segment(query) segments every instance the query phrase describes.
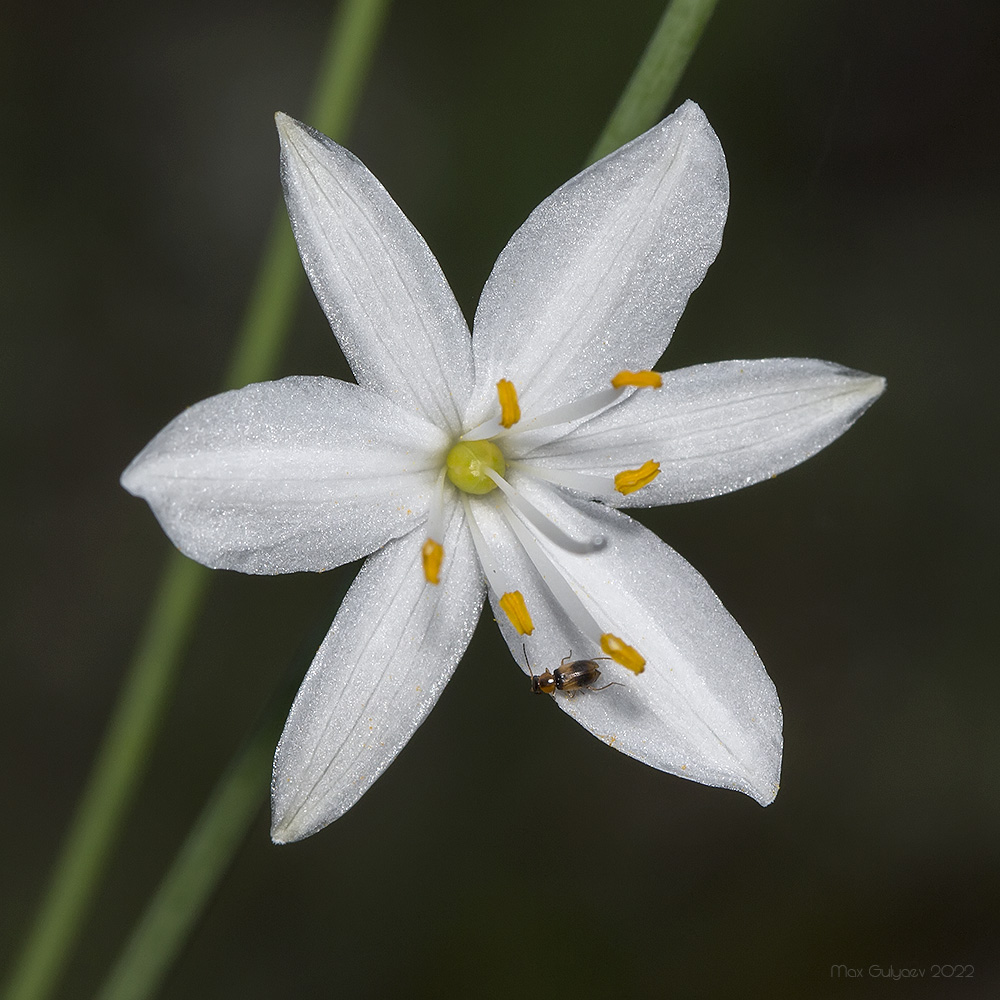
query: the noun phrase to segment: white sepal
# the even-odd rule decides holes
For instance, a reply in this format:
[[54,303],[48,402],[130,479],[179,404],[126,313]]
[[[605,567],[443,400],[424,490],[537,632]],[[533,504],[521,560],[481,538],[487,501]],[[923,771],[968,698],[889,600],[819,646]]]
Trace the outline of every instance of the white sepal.
[[[603,691],[583,690],[572,697],[560,692],[554,696],[560,708],[609,745],[657,769],[706,784],[740,790],[766,806],[777,795],[781,757],[781,710],[775,689],[750,641],[704,580],[686,561],[640,524],[620,512],[586,501],[564,501],[544,487],[517,480],[538,507],[561,519],[562,526],[571,533],[603,533],[608,539],[606,550],[582,557],[554,547],[542,537],[538,540],[596,622],[634,647],[647,660],[644,672],[637,676],[614,662],[600,661],[600,685],[614,681]],[[519,637],[494,604],[496,617],[513,656],[523,668],[521,644],[525,642],[534,672],[555,668],[569,652],[575,660],[599,657],[602,651],[586,640],[551,599],[549,591],[525,561],[518,578],[537,629],[529,638]]]
[[474,322],[475,386],[466,424],[474,427],[495,409],[495,382],[503,376],[513,381],[525,413],[546,410],[607,385],[618,370],[652,368],[664,350],[691,292],[699,285],[719,249],[728,206],[728,175],[721,145],[700,108],[689,101],[655,127],[570,180],[537,207],[504,248],[482,293]]
[[425,242],[383,187],[357,157],[317,131],[281,113],[275,117],[281,142],[281,175],[290,219],[302,260],[317,297],[360,384],[383,393],[456,434],[472,383],[472,353],[467,325],[438,264]]
[[[524,458],[532,468],[583,472],[603,479],[606,489],[591,494],[611,506],[634,507],[684,502],[715,496],[767,479],[804,461],[840,436],[884,390],[885,379],[824,361],[808,359],[769,359],[705,364],[665,373],[659,390],[641,390],[550,444],[537,447]],[[659,475],[648,485],[626,496],[614,490],[614,474],[638,466],[649,460],[660,463]]]
[[190,407],[165,427],[130,464],[120,480],[128,491],[147,500],[166,533],[182,552],[207,566],[260,574],[329,569],[366,555],[416,526],[427,512],[441,454],[447,443],[444,433],[420,417],[357,385],[323,377],[297,376],[223,393]]
[[426,584],[421,567],[422,531],[391,542],[364,563],[299,689],[276,752],[272,786],[272,839],[279,844],[305,838],[338,818],[358,800],[399,753],[433,707],[471,639],[483,601],[483,578],[459,504],[449,508],[444,542],[445,561],[439,586]]

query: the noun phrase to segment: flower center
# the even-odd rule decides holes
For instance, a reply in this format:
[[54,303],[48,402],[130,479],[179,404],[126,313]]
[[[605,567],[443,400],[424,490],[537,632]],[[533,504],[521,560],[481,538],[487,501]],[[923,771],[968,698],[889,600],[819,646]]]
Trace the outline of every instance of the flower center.
[[[584,637],[615,661],[637,675],[644,671],[645,659],[633,646],[601,626],[546,551],[543,540],[556,548],[575,555],[598,554],[608,542],[604,536],[582,539],[572,537],[511,482],[504,479],[508,464],[495,439],[516,440],[518,433],[585,419],[614,404],[627,389],[659,389],[663,380],[653,371],[621,371],[611,379],[611,387],[532,417],[523,425],[516,387],[510,380],[500,379],[496,385],[500,414],[467,431],[448,451],[443,468],[439,471],[427,522],[427,537],[420,554],[427,583],[437,586],[446,553],[442,542],[445,477],[460,491],[469,531],[487,581],[498,597],[498,604],[520,636],[530,636],[536,628],[524,596],[503,561],[496,558],[477,524],[476,504],[469,499],[499,489],[503,495],[488,502],[506,521],[529,561],[535,566],[541,585]],[[611,483],[584,474],[561,472],[558,479],[524,461],[515,445],[513,452],[517,474],[551,479],[555,482],[570,477],[563,485],[599,496]],[[659,463],[651,459],[636,469],[627,469],[614,475],[613,488],[625,496],[651,483],[659,473]]]
[[474,495],[483,495],[497,488],[497,483],[489,476],[487,469],[503,477],[506,470],[506,462],[500,449],[490,440],[479,439],[468,441],[459,441],[448,453],[446,460],[447,478],[462,492]]

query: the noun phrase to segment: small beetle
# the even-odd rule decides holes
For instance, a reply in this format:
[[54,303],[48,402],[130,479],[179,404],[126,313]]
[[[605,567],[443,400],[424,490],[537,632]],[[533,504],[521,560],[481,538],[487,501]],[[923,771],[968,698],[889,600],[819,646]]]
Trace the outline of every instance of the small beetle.
[[[571,656],[564,657],[559,666],[553,671],[545,671],[538,675],[534,675],[527,657],[526,646],[522,644],[526,664],[531,676],[531,692],[536,693],[544,693],[553,694],[556,690],[565,691],[573,691],[585,688],[590,688],[601,675],[596,660],[591,659],[568,662]],[[596,692],[612,685],[608,684],[600,688],[591,688]],[[608,657],[598,657],[603,660]]]

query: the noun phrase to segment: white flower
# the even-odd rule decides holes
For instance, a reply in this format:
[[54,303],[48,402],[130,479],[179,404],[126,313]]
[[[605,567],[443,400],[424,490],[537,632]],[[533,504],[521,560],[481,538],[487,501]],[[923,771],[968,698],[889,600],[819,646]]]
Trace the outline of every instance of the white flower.
[[739,790],[767,805],[778,791],[782,718],[776,692],[749,640],[698,573],[652,533],[616,508],[688,501],[737,489],[795,465],[840,435],[883,390],[883,379],[815,360],[782,359],[701,365],[659,376],[647,371],[661,356],[689,296],[718,252],[728,204],[728,178],[721,145],[700,109],[690,101],[650,131],[573,178],[535,209],[501,254],[479,300],[473,338],[430,249],[372,174],[349,151],[284,115],[277,116],[286,200],[304,266],[359,384],[318,377],[293,377],[215,396],[183,412],[140,453],[121,478],[126,489],[146,499],[170,538],[188,556],[210,566],[264,574],[327,569],[367,556],[303,682],[276,752],[272,838],[281,843],[309,836],[344,813],[388,766],[430,711],[470,641],[486,591],[512,655],[551,687],[562,658],[599,659],[602,681],[582,691],[554,693],[558,706],[613,747],[664,771]]

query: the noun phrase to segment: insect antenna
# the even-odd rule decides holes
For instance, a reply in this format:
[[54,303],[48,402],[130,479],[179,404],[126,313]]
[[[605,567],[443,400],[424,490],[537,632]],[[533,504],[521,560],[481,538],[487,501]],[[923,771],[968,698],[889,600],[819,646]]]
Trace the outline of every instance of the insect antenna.
[[600,687],[591,687],[590,690],[594,692],[602,691],[612,686],[626,686],[619,682],[612,681]]

